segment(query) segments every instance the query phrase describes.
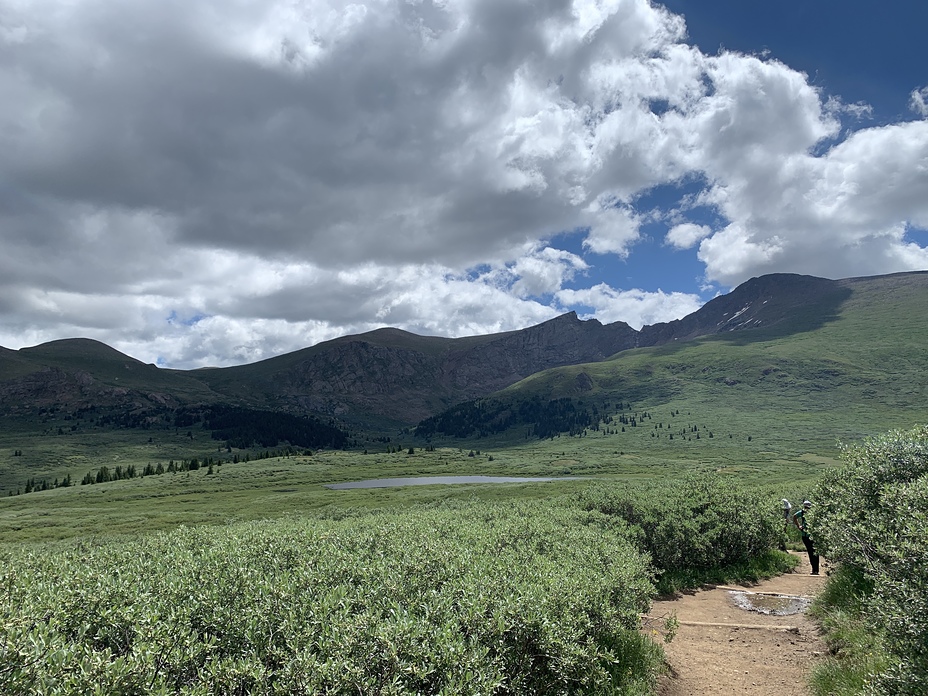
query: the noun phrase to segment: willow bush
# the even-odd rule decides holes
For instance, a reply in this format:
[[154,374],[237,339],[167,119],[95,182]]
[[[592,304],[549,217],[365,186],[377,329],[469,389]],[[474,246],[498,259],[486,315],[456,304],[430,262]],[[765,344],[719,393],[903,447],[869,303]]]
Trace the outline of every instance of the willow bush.
[[639,633],[639,613],[647,609],[652,591],[646,558],[634,548],[621,528],[605,529],[577,507],[535,503],[501,505],[476,503],[333,520],[303,519],[193,528],[123,540],[26,549],[6,553],[0,576],[0,693],[13,694],[612,694],[649,692],[662,658],[661,649]]
[[790,561],[770,551],[778,544],[783,522],[772,509],[768,497],[711,473],[693,473],[669,482],[632,485],[603,483],[594,485],[581,494],[581,506],[621,520],[629,526],[630,537],[639,548],[648,554],[659,576],[658,586],[661,591],[671,591],[681,586],[696,584],[705,579],[726,576],[726,571],[739,566],[748,568],[759,559],[764,559],[772,572],[783,572],[791,566]]
[[[928,694],[928,425],[908,431],[893,431],[844,450],[845,467],[826,473],[817,487],[813,534],[826,557],[843,567],[843,572],[828,583],[845,582],[853,592],[826,592],[817,610],[826,625],[838,623],[835,617],[848,613],[863,626],[870,642],[884,652],[881,670],[862,675],[865,691],[877,694]],[[852,664],[853,644],[836,646],[837,661]],[[858,578],[854,583],[846,583],[848,577]]]

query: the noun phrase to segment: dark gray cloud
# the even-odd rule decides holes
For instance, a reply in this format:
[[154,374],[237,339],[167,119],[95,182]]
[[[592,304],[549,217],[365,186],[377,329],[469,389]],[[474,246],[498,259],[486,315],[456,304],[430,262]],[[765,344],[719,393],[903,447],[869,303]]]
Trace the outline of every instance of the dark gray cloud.
[[[697,296],[603,286],[561,291],[606,252],[633,260],[645,211],[635,209],[636,198],[656,185],[691,177],[707,182],[697,202],[716,211],[724,225],[701,229],[698,253],[708,279],[729,285],[761,272],[793,269],[831,277],[928,266],[928,252],[905,237],[906,225],[928,226],[924,200],[928,120],[842,133],[842,105],[813,89],[806,76],[778,62],[734,53],[707,56],[686,43],[683,19],[644,0],[455,1],[389,0],[368,3],[187,0],[43,0],[29,4],[0,0],[0,310],[0,344],[14,346],[67,335],[92,335],[149,360],[184,366],[255,359],[344,333],[392,323],[419,331],[452,335],[513,328],[548,318],[583,300],[600,318],[656,321],[673,318],[699,304]],[[567,229],[586,235],[586,262],[546,242]],[[673,225],[705,225],[681,204]]]

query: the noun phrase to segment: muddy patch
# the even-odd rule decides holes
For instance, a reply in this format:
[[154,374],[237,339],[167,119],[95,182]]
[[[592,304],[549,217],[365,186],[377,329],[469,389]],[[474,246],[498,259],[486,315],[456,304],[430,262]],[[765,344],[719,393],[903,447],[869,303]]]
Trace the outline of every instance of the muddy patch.
[[756,593],[745,591],[729,591],[728,593],[735,605],[744,610],[767,615],[780,616],[785,616],[797,614],[804,612],[811,602],[811,598],[793,595],[766,593]]

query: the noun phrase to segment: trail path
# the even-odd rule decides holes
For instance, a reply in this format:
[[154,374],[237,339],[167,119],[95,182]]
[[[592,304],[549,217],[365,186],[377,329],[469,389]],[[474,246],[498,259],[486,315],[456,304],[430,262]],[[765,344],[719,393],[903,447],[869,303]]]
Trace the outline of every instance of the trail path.
[[[807,555],[796,553],[802,561],[794,572],[749,586],[716,587],[655,602],[650,613],[656,620],[675,612],[680,625],[673,642],[664,646],[671,673],[661,679],[659,696],[703,696],[809,694],[806,683],[809,672],[814,663],[826,650],[815,625],[803,612],[780,616],[749,611],[738,606],[736,599],[769,606],[786,603],[771,596],[779,594],[812,598],[824,586],[827,566],[823,560],[820,576],[811,576]],[[729,590],[744,590],[753,594],[735,594]]]

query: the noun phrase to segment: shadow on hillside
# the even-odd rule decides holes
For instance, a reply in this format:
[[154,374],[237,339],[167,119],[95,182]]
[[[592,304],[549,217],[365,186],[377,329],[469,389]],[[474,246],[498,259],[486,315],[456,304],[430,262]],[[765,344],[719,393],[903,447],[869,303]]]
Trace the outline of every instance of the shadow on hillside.
[[651,348],[664,354],[670,354],[696,340],[706,340],[717,341],[736,346],[744,346],[816,331],[840,318],[842,307],[853,293],[851,288],[833,285],[812,297],[804,296],[797,301],[784,303],[765,312],[763,320],[766,324],[756,328],[743,328],[668,341],[667,343],[655,344]]
[[764,328],[748,329],[717,334],[721,338],[739,345],[815,331],[839,319],[843,305],[853,294],[852,289],[845,287],[836,287],[823,294],[813,306],[805,304],[788,308],[791,310],[775,323]]

